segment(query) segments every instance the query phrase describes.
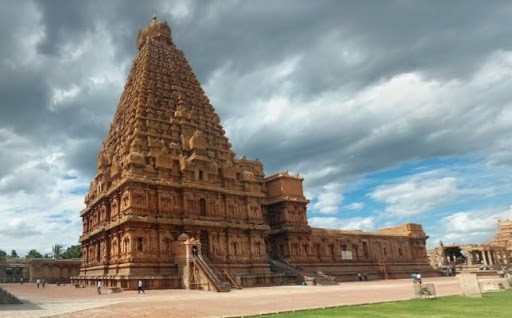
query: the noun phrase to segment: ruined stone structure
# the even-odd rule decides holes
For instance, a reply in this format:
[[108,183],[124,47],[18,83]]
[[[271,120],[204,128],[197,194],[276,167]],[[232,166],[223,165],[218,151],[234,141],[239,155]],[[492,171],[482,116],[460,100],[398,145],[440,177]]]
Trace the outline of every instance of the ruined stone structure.
[[408,275],[410,271],[429,270],[425,247],[426,236],[420,225],[409,224],[372,233],[357,231],[340,231],[310,228],[305,210],[309,201],[304,197],[301,176],[282,173],[265,178],[262,162],[236,157],[215,112],[183,54],[172,42],[170,26],[154,19],[140,31],[137,39],[138,55],[135,59],[107,137],[98,156],[96,175],[85,198],[86,208],[80,213],[83,220],[83,233],[80,239],[84,255],[80,275],[74,278],[77,283],[90,284],[99,279],[107,286],[134,288],[139,278],[152,288],[190,288],[221,289],[222,282],[214,282],[222,276],[232,285],[249,286],[279,284],[294,271],[323,271],[339,278],[363,270],[376,277]]
[[431,264],[434,268],[455,267],[471,266],[476,267],[483,266],[489,268],[498,267],[498,268],[509,263],[510,261],[510,256],[507,257],[505,249],[499,246],[494,245],[490,243],[483,243],[479,244],[455,244],[439,246],[427,253]]
[[508,268],[512,262],[512,220],[503,220],[498,222],[498,228],[497,233],[493,241],[486,243],[456,245],[458,244],[446,245],[441,244],[433,250],[428,251],[429,260],[433,268],[442,268],[458,266],[472,268],[499,269],[503,267]]

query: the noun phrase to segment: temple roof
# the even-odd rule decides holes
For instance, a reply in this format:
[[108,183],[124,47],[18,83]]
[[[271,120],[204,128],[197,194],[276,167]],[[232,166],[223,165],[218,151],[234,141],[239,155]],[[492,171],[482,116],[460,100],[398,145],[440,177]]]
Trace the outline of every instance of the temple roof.
[[160,21],[155,17],[139,33],[137,39],[138,54],[134,60],[107,136],[98,156],[98,172],[92,184],[86,201],[93,199],[100,193],[115,185],[121,178],[134,177],[142,177],[153,182],[163,182],[162,176],[172,175],[178,168],[182,178],[192,178],[192,174],[199,169],[205,173],[225,169],[228,173],[236,159],[219,118],[181,50],[177,49],[171,38],[171,29],[167,22]]

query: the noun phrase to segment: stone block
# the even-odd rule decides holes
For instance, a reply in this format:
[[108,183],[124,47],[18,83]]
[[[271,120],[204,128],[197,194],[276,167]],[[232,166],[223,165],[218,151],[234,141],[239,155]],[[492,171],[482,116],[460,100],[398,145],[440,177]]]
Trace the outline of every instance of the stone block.
[[462,274],[458,275],[458,279],[459,285],[464,296],[473,297],[481,297],[481,291],[479,283],[477,277],[477,275],[473,273],[469,273],[471,274]]
[[426,298],[430,299],[435,297],[436,295],[434,284],[430,283],[426,284],[413,284],[414,288],[415,296],[421,298]]

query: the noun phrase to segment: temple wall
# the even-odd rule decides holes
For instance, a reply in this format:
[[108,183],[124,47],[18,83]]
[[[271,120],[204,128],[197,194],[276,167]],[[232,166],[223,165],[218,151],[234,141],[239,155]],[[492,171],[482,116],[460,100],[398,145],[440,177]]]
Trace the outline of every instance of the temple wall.
[[417,260],[426,261],[428,257],[418,257],[417,248],[415,244],[416,240],[411,241],[410,237],[369,235],[364,233],[358,234],[349,234],[342,231],[337,232],[333,231],[328,235],[321,231],[315,231],[314,228],[312,234],[307,236],[301,235],[275,236],[271,241],[274,246],[273,250],[276,257],[280,257],[288,259],[293,262],[301,262],[330,261],[335,262],[344,261],[406,261]]
[[37,279],[44,279],[48,283],[70,283],[70,277],[78,275],[81,263],[81,259],[59,260],[43,258],[26,259],[16,258],[0,258],[0,282],[18,282],[22,276],[25,282],[35,283]]

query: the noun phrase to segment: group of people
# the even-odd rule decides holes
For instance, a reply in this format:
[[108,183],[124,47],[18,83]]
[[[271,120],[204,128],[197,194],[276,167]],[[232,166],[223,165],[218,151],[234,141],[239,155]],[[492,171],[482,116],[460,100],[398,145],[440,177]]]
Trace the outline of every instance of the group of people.
[[414,285],[415,284],[420,284],[421,286],[422,282],[421,274],[416,272],[417,273],[412,273],[412,277]]
[[366,272],[362,273],[363,272],[358,272],[357,274],[359,281],[363,281],[364,278],[364,281],[368,281],[368,276]]
[[455,276],[455,269],[450,267],[443,269],[443,272],[444,276]]
[[[43,278],[44,279],[39,279],[39,277],[36,281],[37,288],[39,289],[41,284],[43,288],[44,288],[46,284],[46,280]],[[22,282],[23,284],[23,281]]]
[[498,274],[500,278],[505,278],[505,277],[509,278],[511,277],[511,273],[510,275],[508,268],[504,266],[503,266],[497,271],[497,275]]
[[[139,280],[138,283],[138,291],[139,295],[141,291],[143,293],[145,294],[144,287],[143,289],[143,284],[142,280]],[[101,294],[101,287],[102,285],[101,280],[98,280],[96,285],[97,293],[100,294]]]

